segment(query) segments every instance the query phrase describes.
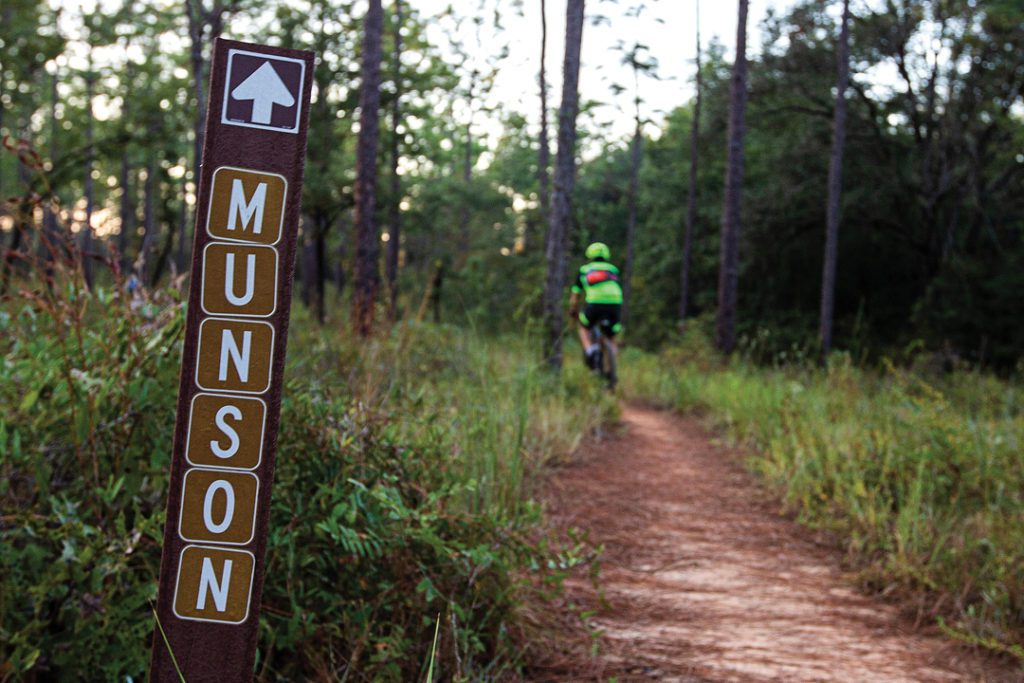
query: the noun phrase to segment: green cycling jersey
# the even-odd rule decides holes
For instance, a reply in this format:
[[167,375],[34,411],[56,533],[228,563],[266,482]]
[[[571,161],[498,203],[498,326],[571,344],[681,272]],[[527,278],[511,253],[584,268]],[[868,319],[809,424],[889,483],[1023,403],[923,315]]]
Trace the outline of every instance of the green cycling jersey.
[[580,268],[578,277],[571,288],[574,293],[583,293],[587,304],[623,304],[623,295],[620,280],[620,272],[618,268],[609,262],[598,259],[585,264]]

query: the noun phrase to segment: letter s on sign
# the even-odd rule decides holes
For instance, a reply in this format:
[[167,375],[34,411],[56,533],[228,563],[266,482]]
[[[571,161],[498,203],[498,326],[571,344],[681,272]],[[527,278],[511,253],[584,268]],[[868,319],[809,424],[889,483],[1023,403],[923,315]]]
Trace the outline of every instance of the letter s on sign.
[[239,449],[240,441],[237,431],[228,424],[225,419],[228,415],[236,421],[242,420],[243,415],[239,408],[233,405],[225,405],[220,408],[216,414],[215,418],[215,422],[218,428],[228,437],[230,444],[227,448],[223,448],[216,440],[210,440],[210,447],[213,453],[218,457],[223,459],[227,459],[235,455]]

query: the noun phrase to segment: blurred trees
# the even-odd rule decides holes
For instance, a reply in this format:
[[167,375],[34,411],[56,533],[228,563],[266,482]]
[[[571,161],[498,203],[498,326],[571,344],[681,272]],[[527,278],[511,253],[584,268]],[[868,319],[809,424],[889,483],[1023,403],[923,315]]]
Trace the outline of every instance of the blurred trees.
[[562,303],[567,274],[567,236],[570,229],[571,209],[576,172],[576,129],[579,106],[579,93],[578,88],[581,44],[584,21],[584,0],[567,0],[565,50],[563,64],[563,82],[558,124],[558,148],[556,158],[553,199],[546,240],[546,259],[547,273],[544,292],[545,333],[543,351],[544,358],[551,367],[560,368],[562,361],[562,334],[565,323]]
[[[551,358],[570,270],[589,240],[605,240],[621,260],[628,252],[629,200],[636,197],[636,223],[627,342],[654,347],[675,333],[666,323],[680,315],[686,234],[679,226],[722,224],[731,65],[714,39],[701,57],[700,110],[677,83],[679,108],[644,125],[635,192],[630,192],[632,142],[595,125],[595,101],[582,101],[576,134],[578,171],[571,197],[546,211],[539,107],[496,102],[486,91],[501,73],[507,38],[501,4],[476,2],[428,16],[405,0],[386,8],[380,47],[386,63],[379,87],[379,110],[387,113],[373,170],[391,177],[378,184],[371,235],[377,250],[366,272],[386,275],[398,317],[431,301],[445,322],[471,322],[486,330],[546,328]],[[253,3],[236,0],[125,1],[97,12],[12,0],[0,6],[0,128],[11,146],[44,154],[46,174],[31,173],[15,154],[0,154],[0,196],[22,198],[34,191],[47,199],[38,213],[7,201],[0,212],[5,277],[24,272],[19,258],[39,251],[38,225],[82,240],[92,235],[97,256],[121,255],[117,266],[150,285],[166,283],[185,263],[195,198],[193,170],[206,54],[193,51],[195,28],[239,38],[317,51],[298,269],[301,295],[320,321],[345,315],[327,281],[345,287],[354,269],[353,216],[364,1],[347,0]],[[984,0],[971,4],[913,0],[888,0],[868,7],[854,4],[849,24],[850,77],[842,195],[836,221],[833,346],[869,358],[920,345],[962,357],[1012,367],[1024,345],[1019,293],[1024,285],[1024,23],[1018,2]],[[750,47],[744,192],[736,264],[735,344],[763,356],[818,347],[828,194],[841,3],[831,0],[803,0],[784,13],[770,13],[761,25],[762,45]],[[692,231],[686,317],[715,313],[720,268],[718,235]],[[550,265],[538,242],[553,212],[561,216]],[[109,269],[96,267],[97,282],[110,283]],[[696,158],[692,197],[689,179]]]
[[838,232],[841,213],[842,171],[846,132],[847,104],[846,98],[849,81],[849,21],[850,17],[849,0],[843,0],[840,34],[837,45],[837,78],[828,184],[826,243],[823,261],[823,269],[819,331],[822,359],[826,358],[831,349],[833,323],[835,282],[838,248]]
[[724,197],[725,204],[722,217],[718,296],[718,312],[716,330],[716,344],[719,350],[729,354],[736,346],[736,325],[739,271],[739,257],[745,150],[747,91],[747,65],[746,42],[748,7],[748,0],[739,0],[736,48],[736,56],[733,66],[730,90],[727,157]]
[[356,259],[352,318],[357,334],[368,337],[373,330],[375,310],[379,284],[379,234],[376,221],[377,157],[379,133],[380,86],[382,53],[383,13],[381,0],[369,0],[363,28],[363,44],[359,108],[359,132],[357,145],[354,224],[356,229]]

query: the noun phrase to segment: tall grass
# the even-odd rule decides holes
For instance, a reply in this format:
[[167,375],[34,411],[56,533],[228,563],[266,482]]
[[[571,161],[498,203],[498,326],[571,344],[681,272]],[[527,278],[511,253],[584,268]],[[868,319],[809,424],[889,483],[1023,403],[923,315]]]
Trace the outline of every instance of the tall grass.
[[307,323],[305,310],[298,310],[300,351],[289,353],[289,371],[324,382],[343,383],[352,388],[356,399],[366,406],[387,406],[398,412],[390,428],[409,440],[438,436],[452,445],[451,462],[461,480],[473,484],[465,499],[469,509],[514,516],[529,502],[542,467],[573,452],[587,432],[616,418],[617,404],[579,363],[567,363],[562,376],[551,375],[538,360],[539,343],[530,335],[486,336],[471,328],[407,322],[396,325],[387,336],[361,342],[350,339],[330,325],[320,328]]
[[967,369],[935,377],[889,365],[881,370],[857,369],[845,355],[835,355],[824,371],[802,362],[763,368],[741,360],[723,365],[702,339],[691,337],[685,346],[654,356],[627,352],[622,361],[626,394],[683,410],[703,412],[736,441],[753,447],[749,466],[779,491],[804,523],[835,533],[866,587],[885,592],[895,591],[915,595],[921,616],[937,619],[954,636],[1024,657],[1024,387]]
[[[615,409],[582,372],[569,373],[563,382],[540,371],[530,338],[491,339],[452,328],[402,323],[370,340],[354,340],[338,322],[321,328],[297,305],[292,316],[267,555],[268,570],[260,619],[257,677],[261,680],[416,680],[427,657],[444,680],[491,679],[516,668],[522,643],[518,614],[524,597],[556,589],[562,572],[579,557],[575,548],[560,548],[539,534],[539,509],[526,502],[539,466],[566,450]],[[144,674],[154,626],[151,607],[156,590],[185,312],[177,292],[153,292],[131,302],[116,271],[87,290],[72,243],[51,263],[28,260],[11,278],[11,295],[0,300],[0,679],[136,678]]]

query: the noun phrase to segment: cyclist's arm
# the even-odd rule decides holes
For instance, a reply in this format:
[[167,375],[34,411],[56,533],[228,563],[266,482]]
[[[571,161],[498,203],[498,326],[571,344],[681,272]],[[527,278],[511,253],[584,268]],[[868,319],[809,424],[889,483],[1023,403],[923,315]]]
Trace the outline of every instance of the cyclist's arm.
[[570,297],[569,310],[570,318],[574,319],[578,316],[579,312],[579,303],[580,293],[574,289],[577,289],[574,287]]
[[579,302],[581,294],[584,292],[584,282],[582,268],[572,285],[571,289],[570,306],[569,310],[571,318],[575,320],[579,313]]

